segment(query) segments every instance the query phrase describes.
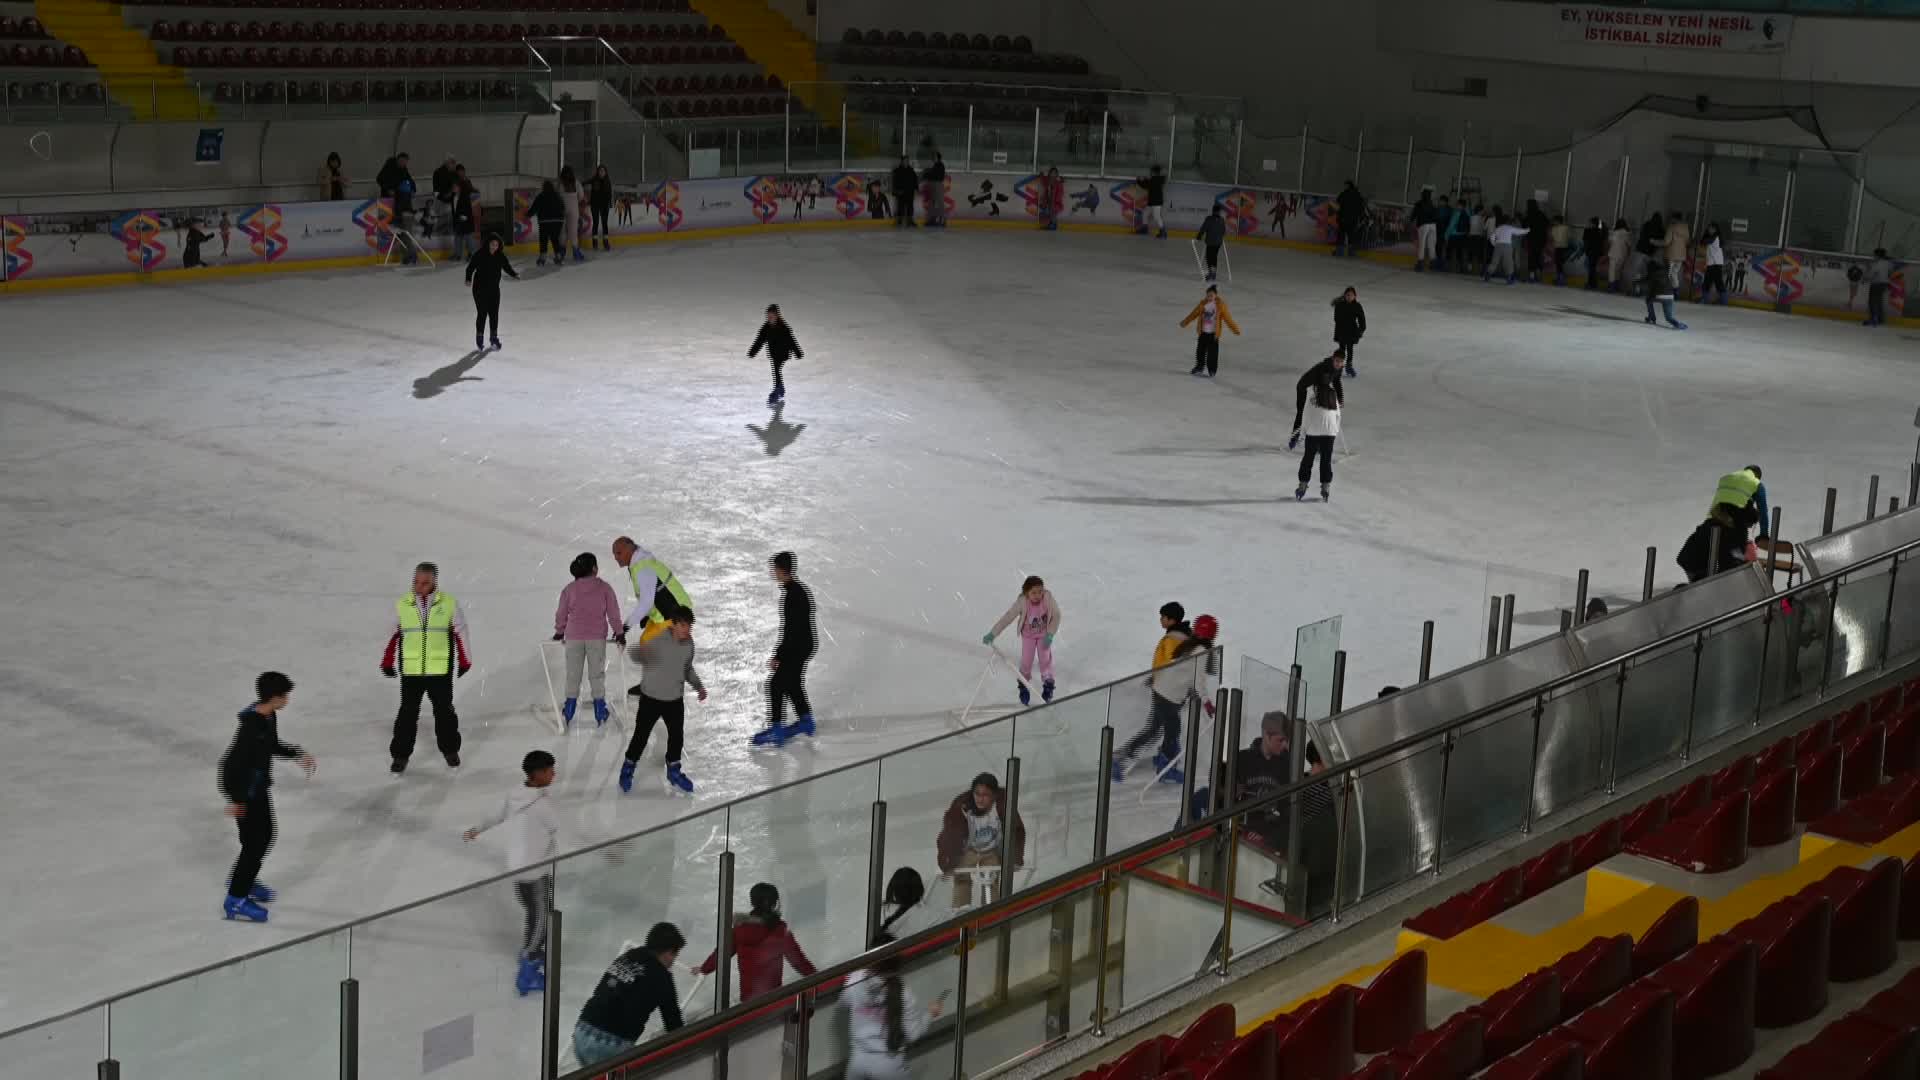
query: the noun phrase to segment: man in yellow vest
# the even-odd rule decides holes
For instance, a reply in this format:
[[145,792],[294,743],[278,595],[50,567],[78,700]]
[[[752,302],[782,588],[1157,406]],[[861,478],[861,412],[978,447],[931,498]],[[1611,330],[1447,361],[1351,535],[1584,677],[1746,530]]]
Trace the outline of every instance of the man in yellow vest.
[[[670,615],[675,610],[691,607],[690,597],[671,569],[628,536],[620,536],[613,542],[611,551],[618,565],[628,572],[636,601],[625,621],[625,630],[641,629],[640,640],[645,641],[666,631]],[[625,645],[624,632],[619,641]]]
[[[1744,509],[1749,503],[1753,504],[1758,520],[1758,534],[1761,539],[1767,539],[1771,525],[1767,492],[1763,482],[1761,467],[1747,464],[1743,469],[1721,476],[1709,510],[1709,516],[1727,518],[1735,511]],[[1729,511],[1715,512],[1722,506],[1731,507]]]
[[395,602],[395,623],[380,666],[385,677],[401,679],[401,698],[390,747],[391,773],[402,774],[414,749],[421,699],[426,697],[433,708],[436,742],[449,767],[459,768],[462,741],[453,701],[453,680],[471,670],[468,628],[456,598],[437,589],[437,565],[425,561],[415,568],[412,591]]

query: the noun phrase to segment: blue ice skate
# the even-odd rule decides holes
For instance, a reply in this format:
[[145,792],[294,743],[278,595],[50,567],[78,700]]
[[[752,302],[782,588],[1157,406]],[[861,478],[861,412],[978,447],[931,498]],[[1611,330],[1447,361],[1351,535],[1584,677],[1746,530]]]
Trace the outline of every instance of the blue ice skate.
[[576,246],[573,249],[573,259],[575,263],[584,263],[588,260],[582,250]]
[[546,984],[546,974],[539,960],[533,957],[521,957],[515,980],[515,988],[519,996],[524,997],[532,993],[544,991]]
[[619,773],[618,786],[623,793],[631,793],[637,763],[633,761],[625,761]]
[[1016,691],[1021,704],[1025,706],[1030,704],[1030,692],[1027,685],[1024,681],[1017,681]]
[[577,707],[577,698],[569,697],[563,701],[560,711],[563,719],[563,727],[569,727],[575,715]]
[[263,883],[256,882],[249,890],[248,899],[260,904],[271,904],[277,899],[277,892]]
[[223,901],[223,916],[228,920],[242,920],[260,923],[269,922],[269,912],[249,898],[228,896]]
[[1158,776],[1158,783],[1177,785],[1183,784],[1185,779],[1184,774],[1178,767],[1164,769]]
[[1307,491],[1306,485],[1302,484],[1297,487],[1294,496],[1296,501],[1304,501]]
[[796,723],[785,729],[785,738],[790,739],[797,736],[813,737],[817,731],[814,719],[811,713],[800,715]]
[[1129,763],[1128,759],[1117,757],[1112,760],[1110,771],[1111,781],[1116,784],[1124,783]]
[[604,698],[595,698],[593,704],[596,726],[603,726],[610,717],[610,710]]
[[1051,679],[1047,679],[1043,681],[1042,690],[1042,698],[1043,702],[1049,702],[1053,699],[1055,691],[1055,682]]
[[668,786],[690,795],[694,790],[694,784],[683,772],[678,762],[668,764],[666,768],[665,779]]
[[784,725],[776,722],[754,734],[750,741],[753,746],[760,747],[778,747],[783,745],[790,736],[789,729]]

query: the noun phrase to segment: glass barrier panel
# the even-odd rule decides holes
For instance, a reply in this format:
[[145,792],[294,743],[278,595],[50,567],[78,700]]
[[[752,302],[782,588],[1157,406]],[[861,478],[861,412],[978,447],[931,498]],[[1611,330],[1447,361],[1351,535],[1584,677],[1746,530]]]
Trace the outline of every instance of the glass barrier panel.
[[1304,192],[1331,197],[1338,194],[1348,180],[1356,178],[1357,161],[1354,129],[1331,123],[1309,125],[1305,155]]
[[[197,1080],[208,1076],[269,1075],[295,1080],[337,1080],[339,1073],[340,982],[349,976],[349,931],[342,930],[293,946],[239,961],[139,993],[111,1004],[111,1051],[126,1077],[156,1080]],[[442,928],[466,945],[460,926]]]
[[998,102],[975,106],[972,132],[972,167],[974,172],[1028,175],[1035,171],[1035,112],[1032,106],[1014,102]]
[[[1516,647],[1560,633],[1562,611],[1571,613],[1577,599],[1577,583],[1574,578],[1490,563],[1487,568],[1481,610],[1482,620],[1481,655],[1488,636],[1486,618],[1491,616],[1491,606],[1487,598],[1514,596],[1514,611],[1512,616],[1511,645]],[[1516,252],[1516,272],[1524,273],[1523,256]],[[1501,623],[1490,628],[1496,637],[1505,630]]]
[[[759,883],[771,884],[778,890],[781,914],[798,943],[817,966],[837,963],[865,951],[873,804],[879,793],[881,764],[877,761],[761,794],[728,809],[726,849],[734,855],[734,902],[737,922],[752,910],[751,891]],[[736,982],[732,1000],[744,1001],[743,991]]]
[[[1123,759],[1121,778],[1113,784],[1109,799],[1108,852],[1114,852],[1165,834],[1180,818],[1181,773],[1184,768],[1186,710],[1160,698],[1140,678],[1113,685],[1106,696],[1107,721],[1113,728],[1116,760]],[[1159,714],[1177,726],[1173,738],[1174,758],[1165,760],[1159,756],[1167,744],[1164,730],[1152,718]],[[1213,718],[1203,715],[1199,739],[1200,761],[1211,747]],[[1194,777],[1195,790],[1211,783],[1207,775]]]
[[[1569,163],[1566,139],[1559,139],[1554,146],[1538,149],[1531,144],[1522,156],[1518,202],[1521,212],[1525,212],[1527,200],[1535,200],[1549,219],[1566,214],[1566,189]],[[1553,246],[1549,237],[1543,248],[1550,252]]]
[[1172,175],[1179,180],[1215,183],[1232,183],[1236,132],[1234,118],[1226,113],[1207,111],[1183,112],[1177,116],[1176,130],[1175,161]]
[[1153,165],[1167,166],[1169,130],[1165,116],[1152,109],[1145,98],[1123,96],[1110,101],[1105,114],[1105,147],[1106,175],[1110,177],[1146,177]]
[[[925,905],[934,923],[949,917],[954,911],[973,906],[981,895],[991,894],[998,884],[998,858],[992,851],[972,852],[976,838],[963,808],[973,800],[971,781],[984,773],[1001,785],[1013,746],[1011,723],[996,720],[904,751],[880,761],[880,798],[888,802],[884,858],[890,880],[904,868],[912,868],[924,883]],[[981,833],[977,842],[991,849],[988,835]],[[1028,843],[1033,844],[1032,824],[1027,823]]]
[[1361,771],[1349,779],[1349,791],[1341,793],[1341,801],[1347,804],[1347,833],[1341,862],[1333,866],[1342,894],[1341,909],[1402,884],[1435,868],[1435,851],[1440,840],[1438,812],[1442,786],[1458,782],[1447,769],[1443,740],[1437,737],[1432,742],[1407,749]]
[[1536,821],[1570,806],[1604,789],[1608,779],[1608,756],[1611,746],[1611,725],[1602,720],[1609,715],[1617,682],[1617,670],[1603,671],[1555,692],[1546,702],[1541,717],[1537,766],[1532,770],[1533,812]]
[[1846,575],[1839,584],[1830,622],[1832,639],[1827,661],[1826,681],[1829,685],[1840,682],[1879,664],[1885,644],[1889,598],[1889,564],[1883,562],[1858,573]]
[[77,1015],[20,1032],[0,1041],[0,1080],[60,1080],[95,1076],[98,1062],[108,1059],[109,1007],[103,1006],[87,1010]]
[[1042,107],[1040,131],[1040,163],[1037,171],[1044,173],[1048,167],[1058,168],[1064,176],[1088,176],[1099,175],[1101,151],[1099,132],[1100,109],[1083,101],[1075,100],[1063,105],[1053,104]]
[[1628,662],[1626,681],[1618,687],[1615,703],[1607,705],[1602,694],[1605,721],[1613,730],[1611,768],[1615,781],[1625,779],[1655,765],[1678,756],[1685,744],[1695,660],[1691,643],[1683,642],[1666,650]]
[[1897,580],[1892,586],[1891,619],[1887,644],[1889,666],[1906,662],[1920,647],[1920,563],[1916,562],[1916,555],[1912,552],[1895,558]]
[[1533,789],[1535,723],[1532,706],[1527,706],[1475,722],[1456,730],[1448,769],[1448,782],[1440,806],[1442,834],[1441,855],[1443,862],[1485,843],[1518,831],[1526,821]]
[[[1370,126],[1359,154],[1357,182],[1360,190],[1373,205],[1383,203],[1405,205],[1410,201],[1403,190],[1406,179],[1408,140],[1404,134],[1391,134]],[[1386,241],[1377,239],[1370,242],[1377,244]]]
[[[488,1080],[509,1070],[515,1075],[538,1075],[542,1019],[540,994],[518,995],[519,956],[527,923],[515,883],[509,881],[470,889],[429,904],[372,921],[351,930],[351,970],[360,987],[359,1035],[361,1075],[399,1077],[430,1075],[455,1080]],[[529,895],[542,901],[536,877]]]
[[838,115],[828,118],[815,117],[801,109],[796,98],[792,117],[776,117],[770,122],[764,142],[767,160],[781,163],[778,169],[768,164],[767,171],[839,170],[843,165],[843,153],[857,158],[862,148],[875,149],[878,143],[873,137],[862,133],[865,118],[858,114],[848,113],[848,128],[843,132]]
[[1172,853],[1119,876],[1110,917],[1110,963],[1118,968],[1118,978],[1109,981],[1107,1004],[1110,1013],[1131,1008],[1185,983],[1206,970],[1218,946],[1222,923],[1219,903],[1202,893],[1185,888],[1180,879],[1182,855]]
[[[1289,128],[1258,131],[1250,125],[1241,136],[1240,163],[1240,181],[1254,186],[1288,192],[1296,191],[1300,183],[1303,146],[1298,123]],[[1303,222],[1294,238],[1305,237]],[[1282,220],[1284,225],[1291,227],[1294,222]],[[1263,213],[1271,209],[1263,202]],[[1276,235],[1283,235],[1277,228],[1271,231]]]
[[921,100],[910,101],[906,120],[907,142],[915,167],[923,172],[931,163],[936,152],[941,154],[949,173],[958,171],[966,151],[968,132],[966,103],[958,99]]
[[1819,251],[1842,251],[1846,248],[1857,180],[1862,170],[1860,156],[1852,154],[1834,154],[1824,151],[1802,150],[1797,152],[1789,214],[1787,245]]
[[[1022,762],[1018,810],[1027,830],[1024,872],[1017,877],[1016,885],[1052,877],[1093,862],[1099,788],[1109,782],[1109,762],[1100,755],[1101,731],[1108,718],[1110,690],[1093,690],[1013,717],[1013,752]],[[1039,686],[1040,672],[1034,672],[1035,684]],[[1116,850],[1110,835],[1109,850]],[[1162,828],[1171,824],[1163,818]]]
[[[719,860],[727,845],[727,807],[720,807],[594,852],[584,852],[560,861],[557,868],[554,907],[562,913],[562,931],[556,944],[562,960],[560,1012],[563,1044],[570,1045],[572,1026],[604,973],[624,952],[643,943],[652,925],[666,921],[678,927],[687,942],[674,973],[683,999],[697,1016],[710,1010],[714,983],[692,973],[718,944]],[[658,784],[660,775],[649,755],[643,784]],[[660,1034],[656,1019],[646,1037]]]
[[961,1075],[976,1076],[1039,1047],[1086,1022],[1086,1016],[1074,1013],[1076,973],[1086,976],[1087,988],[1078,996],[1091,1013],[1091,955],[1074,952],[1080,941],[1080,920],[1090,918],[1091,906],[1079,902],[1085,894],[1071,894],[1058,900],[978,927],[968,961],[968,1008]]
[[1704,640],[1693,695],[1692,742],[1696,746],[1727,733],[1752,726],[1759,715],[1763,676],[1761,664],[1769,631],[1765,623],[1766,612],[1761,611],[1710,631]]

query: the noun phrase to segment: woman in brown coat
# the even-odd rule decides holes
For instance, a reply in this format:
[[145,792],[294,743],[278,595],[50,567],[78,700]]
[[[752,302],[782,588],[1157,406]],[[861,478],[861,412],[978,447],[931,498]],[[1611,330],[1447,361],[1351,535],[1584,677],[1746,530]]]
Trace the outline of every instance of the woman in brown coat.
[[1190,371],[1191,375],[1212,377],[1217,373],[1220,330],[1223,325],[1237,336],[1241,333],[1226,304],[1214,285],[1208,285],[1205,296],[1180,323],[1182,328],[1197,322],[1197,339],[1194,366]]
[[[992,773],[984,772],[975,777],[969,789],[954,798],[945,814],[936,843],[938,870],[953,877],[953,907],[959,909],[970,906],[973,893],[973,875],[962,872],[971,868],[1000,866],[1004,824],[1007,812],[1007,796]],[[1012,826],[1013,869],[1024,866],[1025,829],[1021,816],[1014,814]],[[1003,883],[989,889],[987,903],[1001,896]]]

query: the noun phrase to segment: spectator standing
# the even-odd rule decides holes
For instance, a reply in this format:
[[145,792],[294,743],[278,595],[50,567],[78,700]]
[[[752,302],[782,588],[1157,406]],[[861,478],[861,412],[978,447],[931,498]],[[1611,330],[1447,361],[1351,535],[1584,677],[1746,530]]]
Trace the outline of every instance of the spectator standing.
[[1436,257],[1438,241],[1439,220],[1437,210],[1432,200],[1432,189],[1424,186],[1410,213],[1416,232],[1416,249],[1413,269],[1417,272],[1423,272]]
[[451,210],[452,253],[455,260],[467,258],[472,251],[476,228],[475,212],[476,190],[467,176],[463,165],[458,165],[455,170],[456,174]]
[[1717,289],[1719,305],[1727,305],[1729,298],[1726,271],[1726,256],[1723,244],[1723,235],[1717,224],[1709,222],[1701,238],[1705,261],[1705,267],[1700,302],[1707,303]]
[[891,184],[896,228],[914,228],[913,205],[919,181],[917,173],[907,156],[903,154],[891,173]]
[[1337,234],[1334,252],[1336,256],[1356,254],[1358,246],[1358,234],[1366,216],[1368,202],[1350,178],[1345,183],[1342,190],[1336,198],[1335,211]]
[[392,774],[403,773],[414,748],[419,711],[423,696],[432,702],[437,744],[449,768],[459,768],[462,740],[453,700],[453,681],[472,669],[468,649],[470,639],[464,614],[455,598],[437,589],[437,566],[427,561],[416,566],[411,591],[395,603],[396,618],[380,666],[385,677],[401,679],[401,698],[390,747]]
[[1891,288],[1893,265],[1886,248],[1876,248],[1867,272],[1868,290],[1868,318],[1862,325],[1872,327],[1884,325],[1886,296]]
[[867,193],[868,205],[872,219],[878,221],[887,219],[890,215],[889,201],[886,188],[877,177],[869,177],[867,184]]
[[536,223],[538,235],[538,254],[535,266],[545,266],[547,252],[550,248],[554,251],[556,267],[564,265],[564,251],[562,236],[566,215],[564,200],[551,179],[542,182],[541,192],[535,196],[529,209],[529,213]]
[[1555,259],[1554,272],[1556,286],[1565,286],[1567,264],[1572,258],[1574,249],[1572,245],[1573,238],[1572,229],[1563,215],[1554,215],[1550,229],[1550,237]]
[[1668,220],[1663,241],[1664,253],[1670,288],[1678,295],[1687,283],[1683,275],[1690,252],[1692,240],[1691,230],[1682,212],[1674,211]]
[[1150,231],[1163,240],[1168,236],[1164,221],[1165,194],[1167,178],[1158,164],[1151,166],[1148,176],[1135,178],[1135,182],[1145,190],[1147,202],[1145,215],[1139,220],[1135,232],[1140,235],[1147,235]]
[[319,179],[323,199],[330,201],[338,201],[346,199],[350,179],[344,169],[340,155],[336,152],[329,153],[319,174]]
[[1483,205],[1475,205],[1469,217],[1467,243],[1467,266],[1463,268],[1468,272],[1483,270],[1488,234],[1492,226],[1491,216]]
[[562,207],[562,254],[570,249],[574,263],[583,263],[587,260],[579,244],[582,200],[584,196],[575,173],[571,165],[566,165],[560,171],[559,184]]
[[1515,250],[1528,234],[1529,230],[1510,221],[1496,207],[1493,214],[1495,223],[1490,232],[1491,255],[1482,274],[1483,282],[1495,276],[1504,276],[1505,284],[1512,285],[1516,279]]
[[1435,270],[1446,271],[1450,265],[1457,271],[1461,263],[1464,239],[1468,231],[1468,211],[1464,204],[1455,207],[1448,196],[1442,195],[1439,199],[1439,212],[1441,216],[1438,259]]
[[[453,155],[449,154],[440,166],[435,169],[431,176],[433,197],[437,205],[433,216],[434,220],[451,220],[457,175],[457,163]],[[431,225],[427,235],[431,236]]]
[[413,204],[416,186],[409,168],[410,157],[407,153],[401,152],[385,162],[376,179],[382,197],[392,199],[393,218],[396,234],[393,243],[406,243],[406,252],[403,257],[403,264],[412,265],[418,261],[418,251],[412,239],[414,227]]
[[1632,245],[1632,233],[1626,221],[1623,217],[1617,219],[1607,241],[1607,267],[1608,289],[1612,292],[1619,292],[1621,278],[1625,273]]
[[932,156],[932,162],[921,176],[926,223],[930,227],[944,227],[946,223],[947,174],[942,155],[936,150]]
[[1582,235],[1582,246],[1586,263],[1586,271],[1585,289],[1590,290],[1597,289],[1600,278],[1600,270],[1601,262],[1608,250],[1608,235],[1600,217],[1594,216],[1590,220]]
[[1520,219],[1524,231],[1518,234],[1525,244],[1526,266],[1526,281],[1539,282],[1542,271],[1546,246],[1550,238],[1552,222],[1536,200],[1529,198]]
[[597,250],[610,251],[609,218],[613,203],[614,193],[613,186],[607,166],[601,163],[595,169],[589,181],[589,203],[592,215],[591,230],[593,247]]
[[[1056,167],[1050,167],[1048,171],[1041,179],[1040,184],[1038,209],[1043,229],[1049,231],[1058,231],[1058,217],[1064,201],[1063,181]],[[997,213],[997,205],[993,211]]]

